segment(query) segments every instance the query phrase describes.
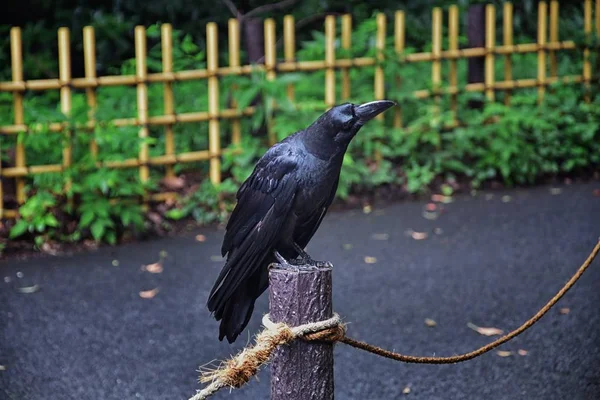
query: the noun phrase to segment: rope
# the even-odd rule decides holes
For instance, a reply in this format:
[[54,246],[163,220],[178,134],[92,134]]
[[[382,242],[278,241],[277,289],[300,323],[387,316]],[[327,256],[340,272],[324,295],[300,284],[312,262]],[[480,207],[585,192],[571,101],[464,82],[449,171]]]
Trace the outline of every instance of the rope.
[[249,381],[249,379],[257,373],[259,368],[269,360],[274,350],[279,346],[290,343],[296,339],[311,341],[341,342],[358,349],[363,350],[387,358],[408,363],[435,364],[450,364],[466,361],[484,354],[519,335],[529,328],[542,318],[573,286],[591,264],[600,251],[600,241],[598,241],[589,256],[576,272],[550,301],[532,317],[516,329],[496,340],[473,351],[459,355],[444,357],[430,357],[406,355],[390,351],[346,336],[345,327],[338,314],[327,320],[291,327],[284,323],[274,323],[269,318],[269,314],[265,314],[262,321],[265,329],[256,336],[254,346],[246,348],[216,369],[203,372],[199,380],[204,383],[211,382],[207,387],[188,400],[204,400],[223,387],[239,388]]

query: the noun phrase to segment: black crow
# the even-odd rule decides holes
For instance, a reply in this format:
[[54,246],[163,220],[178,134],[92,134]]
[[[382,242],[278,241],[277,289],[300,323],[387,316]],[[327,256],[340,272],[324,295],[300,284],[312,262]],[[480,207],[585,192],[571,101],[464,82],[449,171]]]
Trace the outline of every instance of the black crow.
[[347,103],[331,108],[306,129],[295,133],[274,145],[260,158],[252,174],[241,186],[237,194],[237,204],[229,218],[222,246],[222,256],[227,255],[227,260],[211,291],[207,305],[217,321],[220,320],[219,341],[226,337],[231,344],[246,326],[253,311],[255,301],[268,287],[268,265],[277,261],[284,266],[297,265],[319,265],[304,250],[319,226],[336,193],[344,155],[351,140],[365,123],[396,104],[392,101],[382,100],[358,105]]

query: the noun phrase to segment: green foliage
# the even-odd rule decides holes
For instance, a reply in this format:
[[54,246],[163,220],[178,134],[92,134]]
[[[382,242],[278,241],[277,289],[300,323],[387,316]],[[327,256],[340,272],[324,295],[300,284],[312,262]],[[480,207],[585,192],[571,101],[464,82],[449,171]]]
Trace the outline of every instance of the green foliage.
[[[543,177],[587,172],[600,167],[600,95],[592,96],[590,104],[583,101],[584,93],[598,93],[595,86],[587,91],[578,85],[548,87],[543,103],[537,105],[537,90],[514,90],[509,107],[502,104],[503,93],[497,93],[498,102],[487,102],[481,94],[462,94],[457,97],[458,113],[451,112],[449,96],[417,101],[412,94],[415,90],[431,88],[428,64],[404,62],[388,50],[383,65],[387,97],[398,102],[402,110],[403,128],[392,128],[395,109],[364,127],[351,144],[345,157],[337,197],[345,200],[350,194],[369,192],[383,185],[399,185],[411,194],[426,191],[435,182],[440,183],[443,194],[452,194],[452,187],[443,183],[459,179],[468,180],[475,188],[493,179],[509,185],[534,183]],[[150,127],[149,138],[140,139],[138,126],[114,126],[110,121],[119,118],[135,118],[137,108],[135,87],[102,87],[97,90],[96,126],[92,130],[82,128],[90,116],[85,93],[73,90],[71,114],[66,118],[60,111],[58,94],[54,92],[28,93],[25,98],[26,122],[39,128],[36,132],[1,137],[3,149],[14,148],[18,140],[25,145],[28,165],[62,164],[62,147],[69,142],[73,147],[72,166],[59,173],[36,174],[29,178],[28,201],[19,209],[20,217],[10,231],[11,238],[34,238],[37,245],[49,240],[78,240],[90,238],[100,242],[116,243],[125,232],[147,230],[141,199],[148,193],[156,190],[165,170],[152,166],[149,183],[141,184],[137,169],[110,169],[96,164],[137,158],[141,143],[148,143],[151,157],[164,154],[165,136],[163,127]],[[230,108],[234,99],[239,110],[253,105],[255,114],[241,119],[242,142],[238,147],[230,143],[231,120],[221,120],[223,183],[213,186],[208,180],[208,163],[178,164],[175,173],[192,173],[203,178],[197,189],[179,198],[173,207],[163,212],[165,218],[175,221],[190,218],[204,224],[222,221],[235,203],[234,193],[252,171],[256,161],[267,148],[266,132],[271,128],[279,140],[307,126],[323,112],[324,71],[302,73],[277,73],[275,80],[267,80],[264,72],[221,78],[220,109]],[[175,109],[178,114],[208,110],[208,89],[206,81],[192,82],[174,82]],[[205,68],[205,52],[189,35],[174,30],[174,70]],[[173,126],[177,154],[208,149],[208,123],[187,123]],[[342,99],[341,79],[336,80],[336,102],[350,101],[358,103],[372,100],[374,67],[349,69],[351,89],[349,99]],[[354,27],[351,50],[337,49],[336,57],[373,57],[376,26],[373,18]],[[316,31],[297,52],[297,60],[323,60],[325,36]],[[513,77],[518,79],[535,77],[536,54],[513,55]],[[158,24],[148,28],[149,45],[148,66],[150,71],[162,70]],[[148,84],[149,116],[164,114],[163,84]],[[578,73],[582,68],[580,51],[575,51],[565,58],[559,58],[558,75]],[[13,122],[11,93],[0,93],[0,124],[9,126]],[[113,68],[115,74],[135,74],[135,59],[130,59]],[[466,85],[466,60],[458,60],[458,87]],[[64,122],[70,129],[64,133],[50,132],[50,122]],[[483,110],[471,110],[466,104],[473,99],[483,100]],[[93,140],[99,147],[97,158],[92,158],[89,148]],[[287,95],[287,87],[294,86],[296,102],[292,104]],[[503,79],[503,64],[496,64],[496,79]],[[443,68],[443,81],[448,82],[447,68]],[[460,124],[455,130],[447,128],[456,121]],[[3,152],[3,161],[10,161]]]

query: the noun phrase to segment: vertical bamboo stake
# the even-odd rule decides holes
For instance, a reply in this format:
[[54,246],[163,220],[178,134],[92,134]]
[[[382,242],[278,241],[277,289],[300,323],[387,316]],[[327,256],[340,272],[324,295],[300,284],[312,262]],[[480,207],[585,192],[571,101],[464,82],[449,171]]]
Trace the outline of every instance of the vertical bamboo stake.
[[542,103],[544,98],[546,81],[546,49],[545,51],[547,26],[546,27],[547,17],[547,7],[545,1],[540,1],[538,5],[538,69],[537,73],[538,95],[538,104]]
[[135,26],[135,32],[136,75],[137,81],[137,104],[138,122],[140,126],[138,135],[140,139],[140,145],[138,161],[139,163],[139,174],[141,182],[147,182],[149,178],[148,156],[149,152],[147,140],[149,134],[148,121],[148,105],[146,80],[147,76],[146,53],[146,35],[144,26]]
[[207,66],[209,74],[208,80],[209,114],[209,151],[211,156],[210,163],[210,179],[213,184],[217,184],[221,182],[220,143],[219,112],[219,82],[216,74],[218,67],[217,24],[212,22],[207,24]]
[[[454,52],[458,50],[459,24],[459,17],[458,8],[455,4],[449,7],[449,50]],[[458,84],[457,75],[457,60],[453,58],[450,60],[449,67],[449,74],[450,86],[457,88]],[[451,94],[451,109],[453,112],[453,122],[456,123],[457,119],[457,94]]]
[[[265,52],[265,60],[266,76],[267,80],[272,81],[275,79],[276,49],[275,32],[275,23],[273,19],[269,18],[264,21]],[[276,143],[276,136],[273,127],[272,116],[267,114],[267,125],[269,142],[271,145]],[[266,99],[269,103],[268,110],[273,110],[273,99]]]
[[432,53],[433,57],[432,66],[432,73],[431,77],[434,96],[436,102],[440,101],[438,92],[441,82],[441,61],[440,56],[441,50],[442,16],[442,12],[441,8],[437,7],[433,9],[432,16]]
[[[71,83],[70,48],[69,29],[63,27],[58,30],[59,73],[60,87],[60,93],[61,111],[65,116],[70,117],[72,104],[71,99],[71,90],[70,85]],[[71,166],[72,156],[72,129],[69,122],[64,133],[66,142],[63,148],[63,160],[62,165],[65,170]],[[70,198],[71,183],[71,178],[67,178],[65,185],[65,191]]]
[[486,6],[486,22],[485,26],[486,32],[486,45],[485,68],[485,78],[486,96],[489,101],[494,101],[495,97],[494,86],[495,79],[494,78],[494,58],[495,36],[495,8],[491,3]]
[[[11,60],[12,78],[13,82],[23,82],[23,67],[22,50],[21,29],[17,27],[13,27],[10,31],[11,53]],[[25,124],[24,123],[23,93],[19,91],[13,91],[14,124],[19,125]],[[15,167],[22,168],[26,167],[25,150],[23,143],[23,139],[20,134],[17,139],[15,159]],[[24,203],[25,199],[25,181],[23,177],[16,177],[16,199],[18,204]],[[0,186],[2,180],[0,178]]]
[[326,17],[325,24],[325,34],[326,38],[325,43],[325,61],[326,65],[325,78],[325,100],[326,108],[329,109],[335,105],[335,72],[334,68],[335,58],[335,17],[330,15]]
[[[349,14],[343,14],[342,19],[341,36],[342,48],[347,51],[351,49],[351,42],[352,20],[352,16]],[[350,96],[351,91],[350,78],[349,68],[342,68],[342,90],[341,94],[342,100],[347,100]]]
[[[172,47],[173,43],[172,36],[172,26],[169,24],[163,24],[161,28],[162,68],[164,74],[172,74],[173,70],[173,56]],[[168,81],[164,83],[163,94],[164,114],[169,116],[174,115],[174,100],[172,82]],[[170,156],[175,154],[175,147],[173,127],[172,123],[165,126],[165,154]],[[165,171],[167,177],[171,177],[175,176],[173,164],[168,164]]]
[[[503,38],[504,46],[513,46],[513,5],[509,2],[504,3],[503,24]],[[505,81],[512,81],[512,47],[511,51],[505,55],[504,73],[504,77]],[[504,103],[509,106],[512,90],[509,89],[505,91]]]
[[[405,15],[403,11],[397,11],[395,14],[395,25],[394,29],[395,33],[394,39],[395,45],[395,50],[398,56],[398,57],[402,57],[404,51],[405,45]],[[399,106],[394,108],[394,115],[393,126],[396,128],[402,128],[402,111],[400,103]],[[396,92],[400,94],[401,86],[401,76],[398,75],[396,78]]]
[[[558,42],[559,32],[559,16],[559,4],[558,0],[552,0],[550,4],[550,42],[554,43]],[[554,50],[550,50],[549,54],[550,62],[550,76],[555,77],[557,76],[557,64],[556,53]]]
[[[375,68],[374,83],[374,90],[375,100],[381,100],[385,98],[384,73],[382,65],[384,57],[386,30],[386,16],[382,13],[378,13],[376,18],[377,30],[376,40],[377,58],[377,64]],[[375,161],[377,162],[381,161],[382,157],[377,145],[375,153]],[[375,118],[380,121],[383,121],[384,117],[382,113]]]
[[[91,26],[86,26],[83,30],[84,68],[85,72],[85,77],[89,80],[95,80],[97,75],[96,70],[95,43],[95,37],[94,28]],[[95,131],[95,112],[97,104],[96,93],[95,87],[88,87],[86,90],[87,103],[89,108],[88,120]],[[90,144],[90,151],[94,160],[97,158],[98,152],[98,147],[93,132]]]
[[[237,19],[231,18],[228,22],[229,57],[229,66],[235,68],[240,68],[240,42],[239,23]],[[233,145],[237,146],[241,144],[241,125],[240,118],[236,118],[231,121],[232,136],[231,140]],[[232,107],[237,109],[237,102],[234,95],[231,101],[232,101]],[[237,85],[232,88],[236,91]]]
[[[284,56],[286,62],[295,62],[295,23],[293,15],[286,15],[284,18]],[[289,84],[287,87],[287,94],[290,101],[293,102],[295,98],[294,84]]]
[[[585,101],[588,102],[590,101],[590,97],[589,93],[591,76],[591,68],[590,53],[589,48],[586,47],[584,50],[583,61],[583,79],[585,90],[586,90]],[[584,30],[587,40],[589,40],[591,35],[592,27],[592,7],[591,0],[585,0],[584,5]]]

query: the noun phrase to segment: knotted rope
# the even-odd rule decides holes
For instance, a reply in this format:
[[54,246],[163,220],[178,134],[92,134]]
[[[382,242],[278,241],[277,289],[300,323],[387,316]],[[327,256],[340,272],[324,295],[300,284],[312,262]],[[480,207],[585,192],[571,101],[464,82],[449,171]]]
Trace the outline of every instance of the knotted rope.
[[188,400],[204,400],[223,387],[238,388],[248,382],[269,359],[276,348],[298,339],[309,341],[341,342],[356,348],[393,360],[410,363],[441,364],[457,363],[475,358],[495,348],[519,335],[537,322],[553,307],[578,280],[589,266],[600,251],[600,240],[585,261],[554,297],[532,317],[516,329],[496,340],[471,352],[459,355],[446,357],[425,357],[406,355],[389,351],[345,336],[345,327],[338,314],[327,320],[291,327],[284,323],[274,323],[269,318],[269,314],[265,314],[262,321],[265,329],[256,336],[254,346],[248,347],[229,360],[223,363],[218,369],[203,372],[199,380],[204,383],[211,382],[207,387]]

